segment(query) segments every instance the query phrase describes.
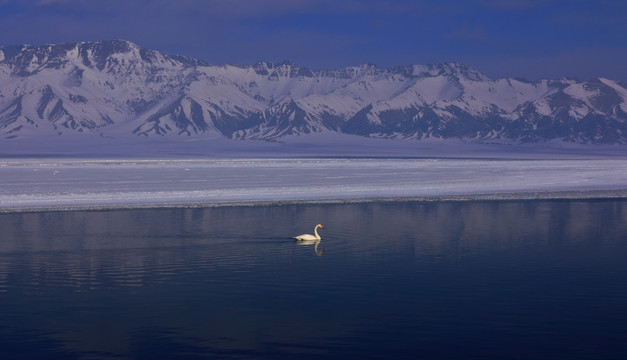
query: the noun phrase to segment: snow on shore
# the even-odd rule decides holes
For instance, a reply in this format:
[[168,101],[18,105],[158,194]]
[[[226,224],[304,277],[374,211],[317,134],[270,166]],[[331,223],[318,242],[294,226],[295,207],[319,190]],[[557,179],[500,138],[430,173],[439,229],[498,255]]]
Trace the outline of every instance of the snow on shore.
[[627,197],[627,160],[622,158],[545,160],[539,159],[504,159],[330,158],[193,159],[145,160],[50,159],[0,159],[0,212],[48,210],[96,209],[180,206],[208,206],[308,202],[369,201],[375,199],[499,199]]

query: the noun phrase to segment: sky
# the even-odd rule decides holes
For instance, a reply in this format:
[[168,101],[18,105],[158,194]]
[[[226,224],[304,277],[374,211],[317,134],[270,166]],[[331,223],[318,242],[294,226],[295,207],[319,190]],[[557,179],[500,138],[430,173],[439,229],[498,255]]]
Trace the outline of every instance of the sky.
[[328,69],[369,63],[384,67],[445,62],[461,62],[474,67],[492,78],[509,77],[531,80],[567,77],[587,79],[599,76],[627,82],[627,1],[620,0],[170,0],[0,0],[0,45],[28,44],[35,45],[55,43],[120,39],[132,41],[142,47],[198,58],[213,64],[252,64],[259,61],[279,62],[287,61],[313,69]]

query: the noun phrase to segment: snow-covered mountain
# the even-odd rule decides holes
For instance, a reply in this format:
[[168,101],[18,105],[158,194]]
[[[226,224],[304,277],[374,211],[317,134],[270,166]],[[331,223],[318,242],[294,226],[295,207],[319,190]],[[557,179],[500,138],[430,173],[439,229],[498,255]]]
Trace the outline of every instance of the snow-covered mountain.
[[34,46],[0,46],[0,137],[8,139],[44,134],[65,136],[71,134],[90,133],[111,137],[129,134],[140,136],[215,136],[239,139],[277,140],[284,136],[327,131],[386,138],[457,138],[475,141],[510,141],[525,142],[555,139],[586,143],[627,143],[627,84],[602,78],[585,81],[564,79],[529,82],[512,79],[491,79],[473,68],[457,63],[408,66],[388,69],[365,65],[333,70],[315,71],[288,63],[275,64],[260,63],[250,66],[213,66],[202,61],[142,48],[125,40]]

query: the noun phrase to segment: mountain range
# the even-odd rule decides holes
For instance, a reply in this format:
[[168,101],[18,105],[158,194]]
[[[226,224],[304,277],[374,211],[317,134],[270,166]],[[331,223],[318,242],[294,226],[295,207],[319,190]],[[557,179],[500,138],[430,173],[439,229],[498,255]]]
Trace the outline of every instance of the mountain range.
[[384,68],[371,65],[363,65],[330,70],[312,70],[286,62],[277,64],[260,62],[251,66],[211,65],[204,61],[143,48],[129,41],[113,40],[34,46],[24,45],[0,46],[0,137],[6,140],[36,136],[62,136],[91,134],[108,137],[132,134],[143,137],[218,137],[279,141],[284,136],[326,132],[336,132],[368,137],[414,139],[437,138],[453,138],[476,142],[539,142],[556,139],[580,143],[627,144],[627,83],[601,78],[583,81],[574,79],[545,79],[533,82],[510,78],[492,79],[473,68],[460,63],[445,63]]

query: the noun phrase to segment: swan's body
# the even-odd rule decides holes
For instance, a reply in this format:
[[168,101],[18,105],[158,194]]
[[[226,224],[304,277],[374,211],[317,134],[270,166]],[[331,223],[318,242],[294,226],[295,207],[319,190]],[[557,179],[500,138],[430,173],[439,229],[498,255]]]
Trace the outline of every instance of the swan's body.
[[314,229],[314,233],[315,235],[308,234],[304,234],[297,236],[294,237],[294,239],[302,241],[313,241],[320,240],[321,238],[318,233],[317,230],[319,228],[324,229],[324,226],[321,224],[317,224]]

